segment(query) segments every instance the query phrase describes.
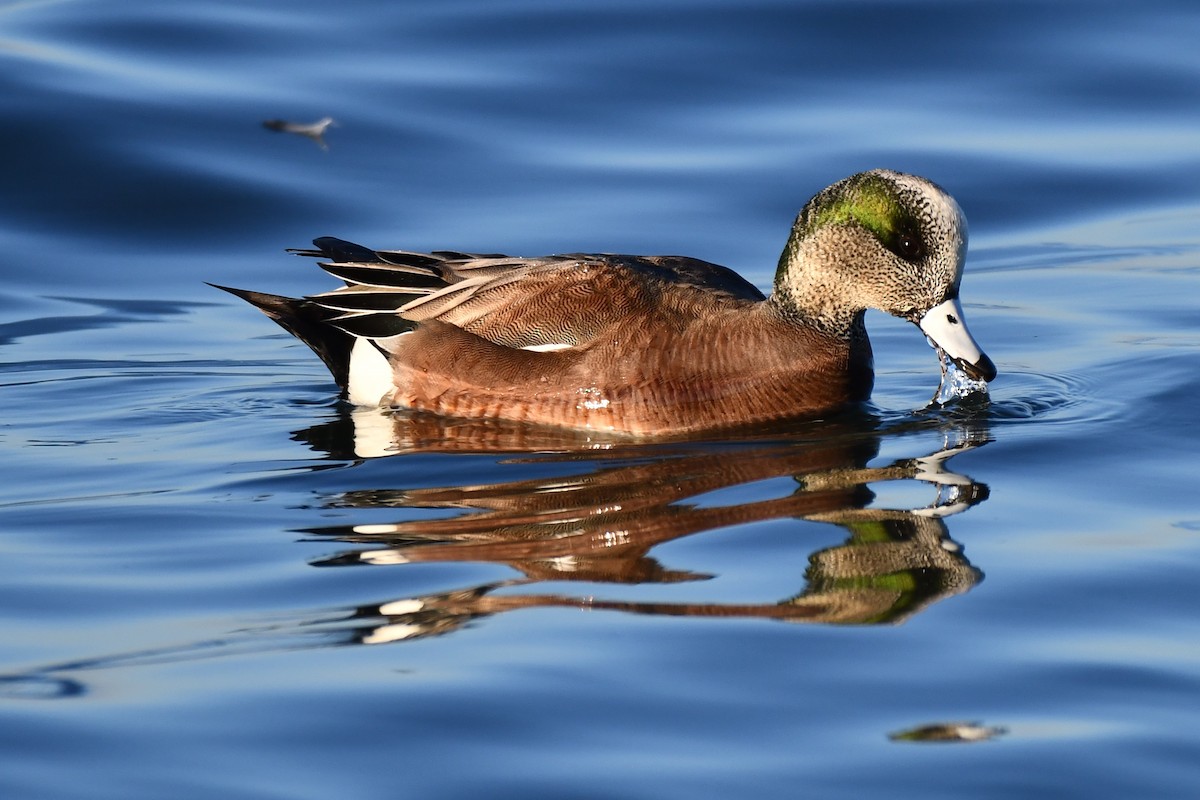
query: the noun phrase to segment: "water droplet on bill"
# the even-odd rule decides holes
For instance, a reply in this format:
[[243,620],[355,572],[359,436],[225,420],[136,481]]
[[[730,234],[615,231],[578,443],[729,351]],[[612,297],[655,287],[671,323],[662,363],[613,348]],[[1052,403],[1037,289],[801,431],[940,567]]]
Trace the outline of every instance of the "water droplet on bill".
[[987,395],[987,382],[973,378],[957,366],[945,351],[929,340],[931,345],[937,353],[941,368],[941,380],[938,388],[931,402],[938,405],[945,405],[965,398],[974,394]]

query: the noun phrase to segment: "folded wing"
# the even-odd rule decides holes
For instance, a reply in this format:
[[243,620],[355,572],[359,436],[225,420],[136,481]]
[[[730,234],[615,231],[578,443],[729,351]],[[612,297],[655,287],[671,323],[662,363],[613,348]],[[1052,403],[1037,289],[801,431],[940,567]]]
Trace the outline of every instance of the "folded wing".
[[[326,236],[314,241],[317,250],[294,250],[298,254],[326,259],[319,266],[344,282],[345,286],[306,299],[329,313],[327,322],[357,337],[383,338],[400,334],[429,319],[447,323],[504,346],[529,349],[552,349],[582,346],[618,321],[651,314],[665,322],[687,320],[707,307],[760,301],[764,297],[758,289],[725,267],[686,257],[571,254],[527,259],[494,254],[481,255],[449,251],[422,253],[392,250],[378,251]],[[661,290],[671,284],[671,293]]]

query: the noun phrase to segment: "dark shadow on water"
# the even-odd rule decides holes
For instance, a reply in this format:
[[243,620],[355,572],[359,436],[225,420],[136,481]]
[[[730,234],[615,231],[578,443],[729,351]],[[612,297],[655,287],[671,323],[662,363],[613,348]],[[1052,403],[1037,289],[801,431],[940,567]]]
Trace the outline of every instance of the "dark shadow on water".
[[[2,679],[0,694],[23,697],[68,697],[82,693],[76,672],[313,647],[386,643],[448,634],[495,614],[548,607],[612,611],[643,615],[760,619],[812,624],[871,625],[900,623],[937,602],[970,590],[983,578],[950,536],[946,520],[987,499],[987,486],[948,468],[953,456],[987,444],[986,408],[916,414],[885,423],[869,413],[713,441],[640,444],[497,423],[473,423],[418,416],[350,410],[295,436],[334,459],[389,452],[402,461],[407,453],[485,453],[499,480],[431,488],[373,484],[321,498],[312,516],[362,516],[363,521],[305,529],[307,538],[343,544],[341,551],[313,563],[321,568],[370,567],[400,570],[410,564],[487,563],[515,572],[512,578],[366,602],[356,606],[300,611],[286,619],[241,629],[222,639],[62,663]],[[794,547],[808,565],[793,594],[750,602],[724,598],[718,577],[672,566],[654,553],[664,543],[743,525],[789,519],[838,527],[844,536],[837,545],[814,547],[798,527]],[[692,584],[687,601],[638,598],[637,585]],[[899,483],[922,498],[917,507],[886,507],[877,501],[885,486]],[[414,518],[413,509],[446,509],[452,516]],[[889,450],[909,453],[880,461],[877,457],[885,441]],[[70,689],[55,693],[42,686],[58,680]],[[394,511],[395,520],[379,522],[381,509]],[[382,473],[412,480],[418,477],[401,470]]]
[[20,339],[36,336],[67,333],[117,327],[125,324],[158,320],[165,317],[184,314],[194,309],[216,305],[211,303],[172,301],[107,299],[49,296],[48,299],[78,304],[98,309],[96,313],[59,315],[21,320],[0,324],[0,345],[9,345]]

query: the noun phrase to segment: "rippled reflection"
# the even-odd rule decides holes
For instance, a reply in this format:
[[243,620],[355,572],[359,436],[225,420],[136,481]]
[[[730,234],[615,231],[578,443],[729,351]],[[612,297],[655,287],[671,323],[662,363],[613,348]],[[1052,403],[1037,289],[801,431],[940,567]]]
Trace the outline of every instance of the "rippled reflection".
[[[449,633],[487,616],[529,608],[561,607],[666,616],[754,618],[792,622],[865,625],[901,622],[940,600],[968,591],[983,578],[948,533],[947,519],[987,499],[987,486],[948,468],[953,456],[988,443],[985,415],[962,411],[916,416],[884,426],[870,416],[798,425],[794,430],[720,441],[640,444],[498,423],[455,422],[431,417],[348,412],[323,425],[295,433],[295,437],[334,460],[377,454],[451,453],[468,465],[476,452],[502,474],[500,481],[435,487],[369,486],[323,497],[313,510],[314,517],[338,513],[351,521],[304,530],[312,538],[343,543],[341,551],[313,563],[320,568],[371,565],[398,571],[420,564],[486,563],[514,571],[514,577],[345,607],[302,610],[210,640],[74,660],[0,678],[0,695],[52,698],[82,695],[86,686],[68,673],[302,648],[387,643]],[[839,527],[845,537],[834,546],[816,546],[800,535],[793,546],[808,565],[793,594],[750,602],[726,597],[718,577],[660,562],[656,547],[679,539],[789,518]],[[689,584],[689,600],[643,599],[647,585]],[[879,501],[897,484],[922,501],[910,508]],[[447,510],[453,515],[428,519],[428,509]],[[905,455],[879,459],[882,446]],[[411,468],[387,472],[417,480]],[[394,514],[394,521],[380,521],[380,511]],[[562,584],[579,585],[578,591],[561,591]],[[554,466],[556,477],[528,477],[548,472]]]
[[[405,416],[386,417],[388,434],[368,445],[360,416],[341,420],[332,427],[302,432],[300,438],[329,445],[339,440],[359,453],[497,449],[521,452],[557,444],[564,452],[526,456],[524,460],[580,462],[564,476],[427,488],[381,487],[349,491],[327,501],[328,506],[353,509],[396,509],[397,520],[314,528],[306,532],[352,545],[341,553],[318,562],[322,566],[366,564],[396,567],[418,563],[483,562],[509,567],[521,577],[414,597],[403,597],[356,610],[359,642],[376,643],[449,632],[482,616],[532,607],[568,607],[675,616],[748,617],[835,624],[896,623],[943,598],[967,591],[982,578],[949,535],[945,519],[986,499],[987,487],[946,468],[952,456],[987,442],[985,429],[957,423],[941,429],[942,447],[925,454],[872,465],[884,434],[856,422],[827,423],[772,440],[640,446],[580,438],[564,443],[563,434],[523,428]],[[594,591],[551,593],[539,590],[543,582],[620,585],[679,583],[713,578],[660,563],[653,550],[666,542],[733,526],[790,518],[828,523],[845,529],[845,541],[809,554],[805,580],[793,596],[752,603],[722,602],[718,590],[710,602],[670,602],[627,599],[593,597]],[[904,481],[929,485],[929,502],[916,508],[877,508],[874,485]],[[765,499],[736,503],[740,487],[781,478],[786,489]],[[404,509],[463,509],[449,519],[405,518]],[[358,411],[379,436],[380,414]],[[710,502],[713,497],[731,497],[729,505]]]

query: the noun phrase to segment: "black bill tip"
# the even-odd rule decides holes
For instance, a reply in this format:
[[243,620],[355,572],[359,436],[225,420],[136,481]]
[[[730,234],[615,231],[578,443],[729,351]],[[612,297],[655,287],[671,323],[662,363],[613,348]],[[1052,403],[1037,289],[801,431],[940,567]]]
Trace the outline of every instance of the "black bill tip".
[[981,380],[987,382],[993,381],[997,375],[997,371],[996,367],[990,358],[985,354],[981,353],[979,358],[976,362],[972,363],[956,359],[956,364],[970,377],[975,380]]

